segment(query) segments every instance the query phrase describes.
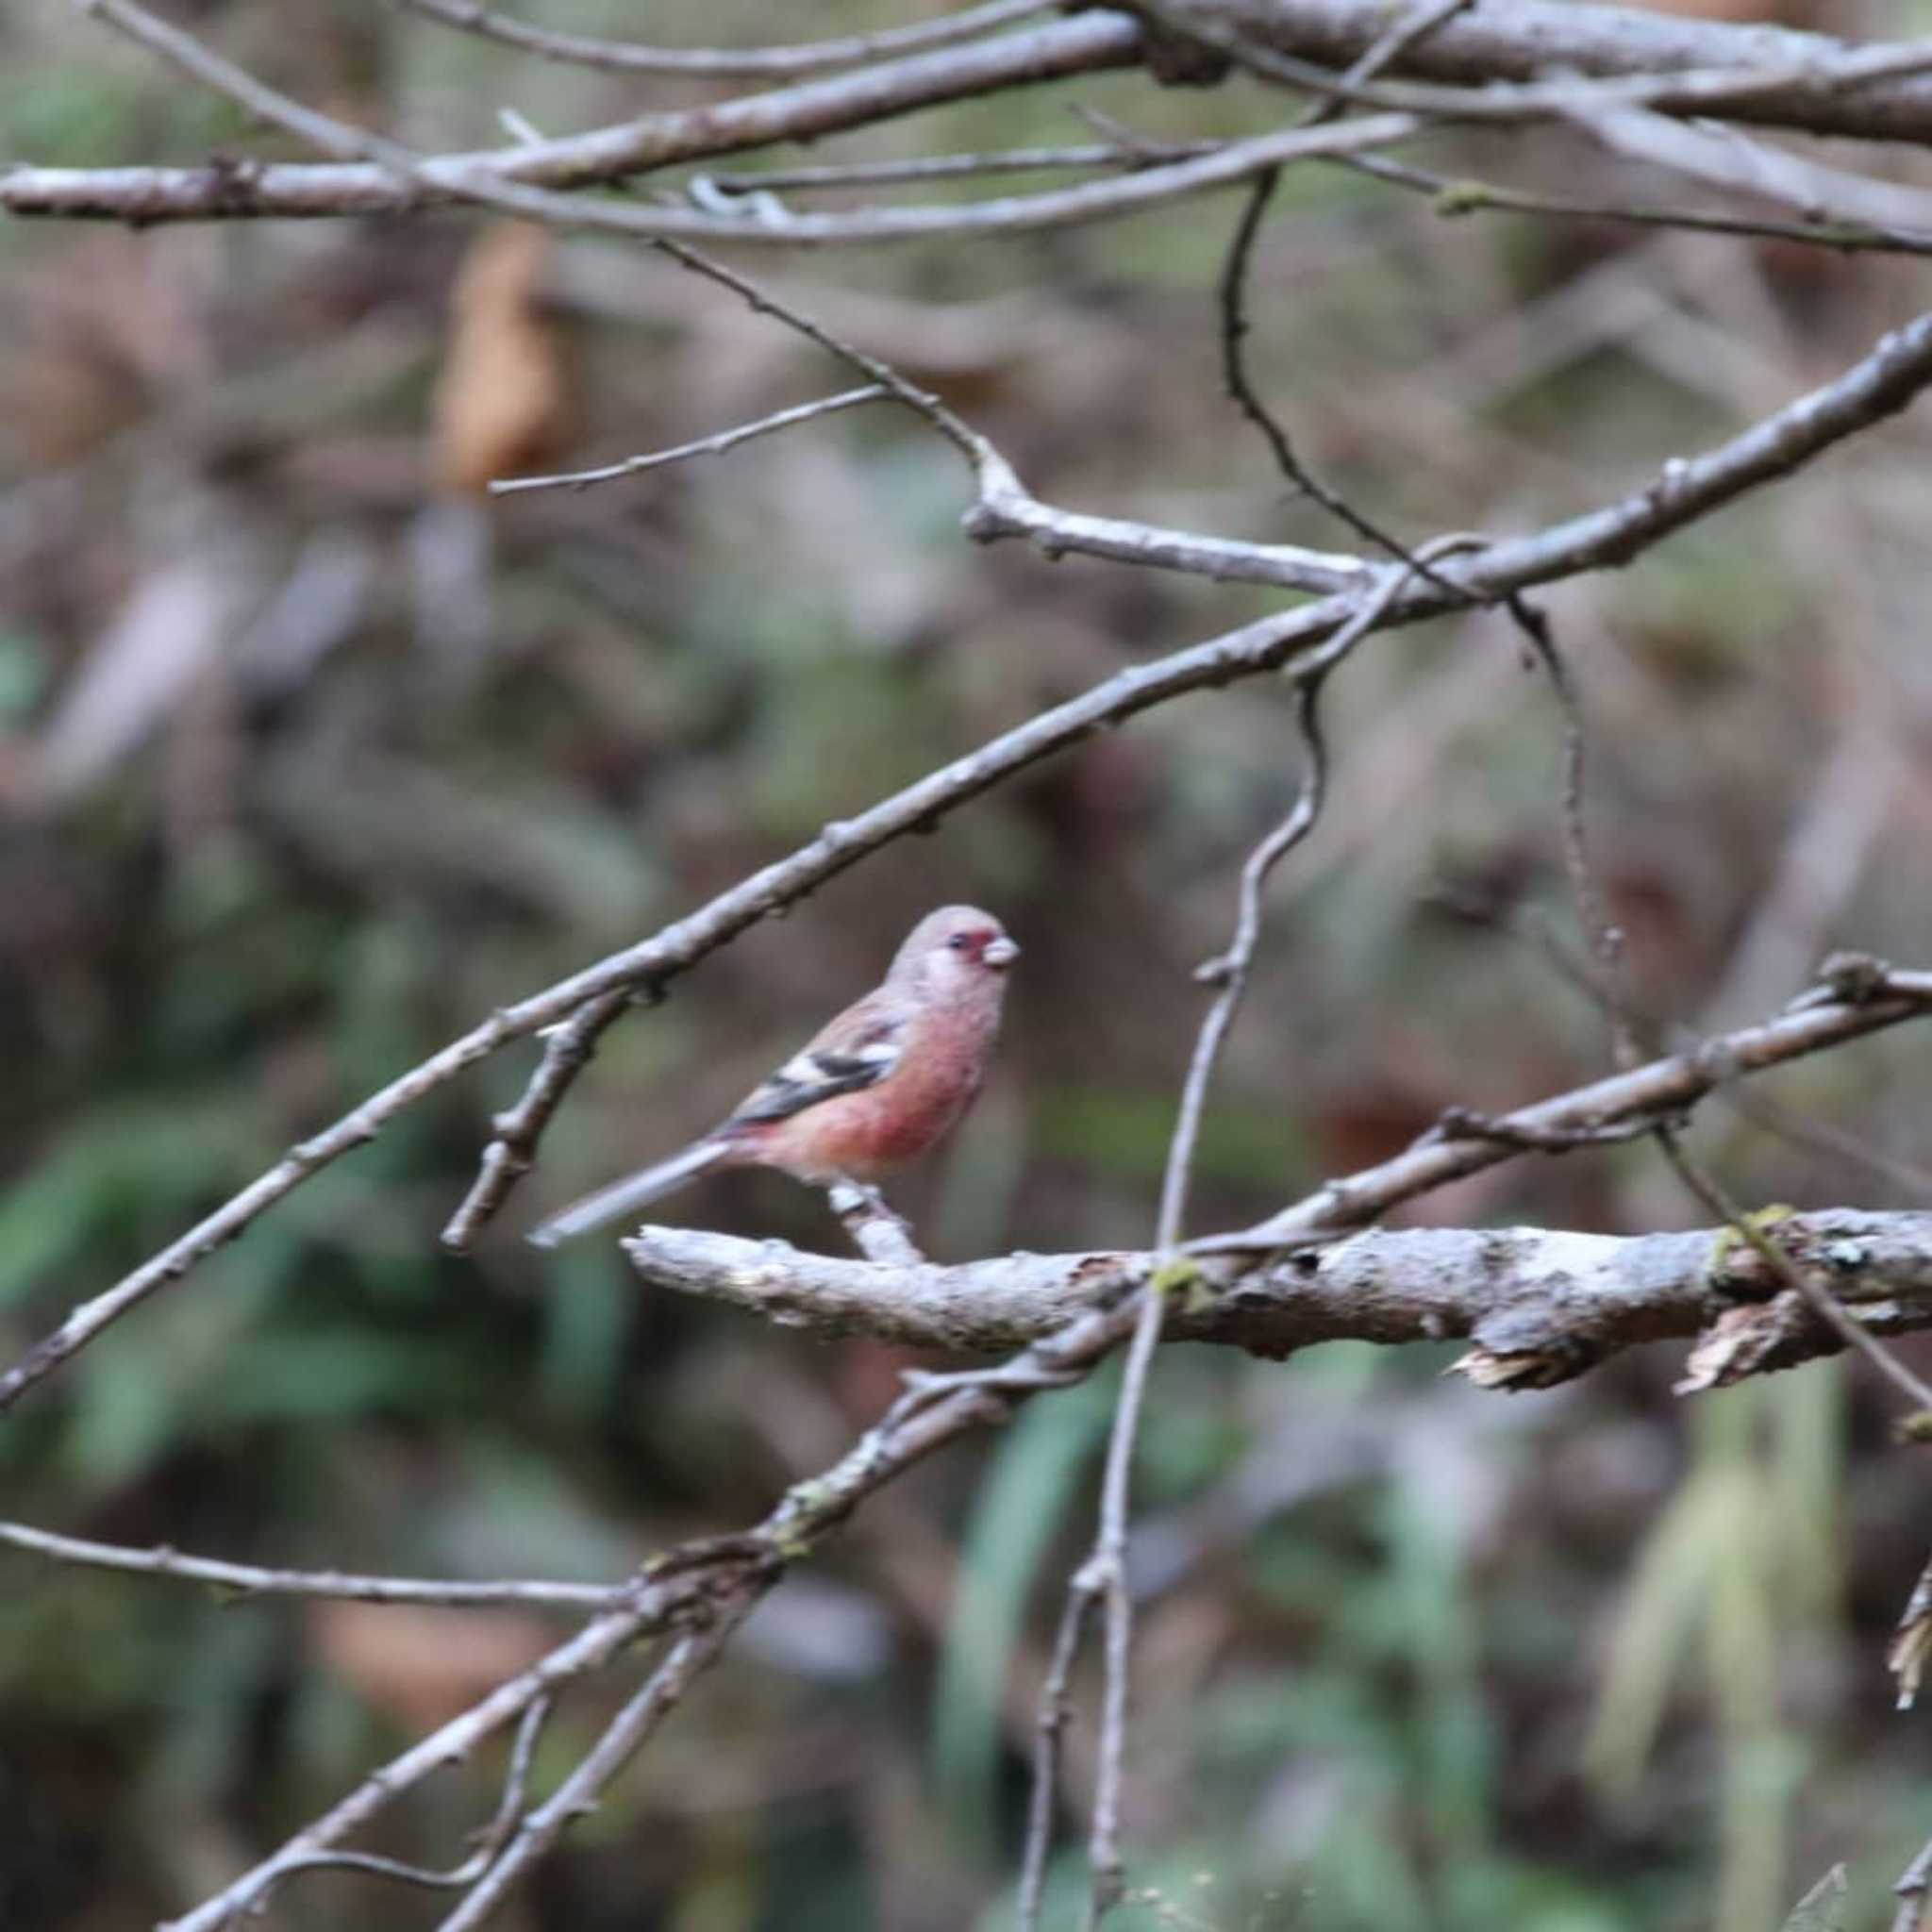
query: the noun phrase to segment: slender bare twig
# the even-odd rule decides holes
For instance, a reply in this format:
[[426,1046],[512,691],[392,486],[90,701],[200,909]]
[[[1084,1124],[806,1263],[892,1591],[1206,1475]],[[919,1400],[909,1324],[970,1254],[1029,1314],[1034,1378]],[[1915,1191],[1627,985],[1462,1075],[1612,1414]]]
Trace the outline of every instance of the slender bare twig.
[[[1874,982],[1854,987],[1833,977],[1774,1020],[1713,1038],[1688,1050],[1613,1074],[1556,1100],[1514,1110],[1495,1124],[1527,1136],[1641,1117],[1666,1123],[1720,1087],[1750,1074],[1868,1032],[1913,1016],[1932,1004],[1932,974],[1878,969]],[[1392,1158],[1344,1182],[1332,1182],[1240,1235],[1208,1237],[1190,1244],[1196,1253],[1274,1247],[1359,1225],[1380,1215],[1396,1202],[1493,1164],[1496,1144],[1491,1137],[1446,1138],[1433,1131]]]
[[[1591,952],[1594,974],[1610,1022],[1618,1064],[1627,1071],[1641,1056],[1639,1029],[1624,1000],[1621,978],[1623,935],[1610,921],[1590,860],[1584,817],[1587,739],[1580,702],[1566,664],[1546,624],[1537,618],[1523,625],[1550,677],[1565,718],[1566,767],[1562,804],[1565,857],[1579,921]],[[1853,1320],[1757,1218],[1744,1214],[1710,1172],[1683,1146],[1677,1123],[1658,1121],[1653,1135],[1673,1170],[1703,1205],[1724,1219],[1810,1312],[1910,1397],[1921,1411],[1932,1412],[1932,1390],[1860,1324]]]
[[456,1253],[466,1253],[478,1231],[501,1208],[518,1180],[534,1167],[538,1142],[576,1077],[588,1064],[604,1031],[633,1003],[633,994],[620,989],[586,1002],[572,1016],[545,1031],[541,1059],[518,1105],[492,1121],[493,1138],[484,1151],[477,1176],[440,1236],[441,1245]]
[[1830,227],[1870,227],[1911,253],[1932,248],[1932,196],[1919,189],[1839,169],[1778,149],[1715,122],[1707,126],[1686,125],[1637,107],[1604,111],[1586,108],[1570,117],[1572,124],[1614,154],[1669,169],[1689,178],[1792,208],[1808,223]]
[[[1253,178],[1225,257],[1217,291],[1224,382],[1227,393],[1263,439],[1278,469],[1289,481],[1373,546],[1420,570],[1403,543],[1319,481],[1299,458],[1284,423],[1262,400],[1247,371],[1244,345],[1250,327],[1244,308],[1248,271],[1266,208],[1279,179],[1279,170],[1272,168]],[[1350,68],[1346,79],[1357,84],[1374,77],[1388,62],[1468,4],[1471,0],[1424,0],[1393,22]],[[1331,121],[1343,111],[1344,102],[1335,97],[1314,104],[1299,125],[1311,127]]]
[[598,1610],[616,1608],[635,1599],[636,1585],[581,1585],[543,1580],[457,1581],[267,1568],[186,1555],[170,1547],[135,1548],[64,1536],[22,1524],[0,1522],[0,1541],[56,1561],[199,1583],[232,1596],[291,1595],[391,1604],[423,1604]]
[[1437,213],[1448,219],[1490,211],[1575,221],[1598,221],[1798,242],[1849,252],[1932,253],[1932,239],[1879,225],[1843,220],[1790,221],[1651,205],[1550,195],[1467,176],[1450,176],[1384,156],[1363,155],[1335,158],[1337,165],[1434,197]]
[[[317,1171],[374,1138],[390,1120],[514,1040],[566,1019],[587,1001],[607,992],[663,985],[780,906],[791,905],[870,852],[936,820],[1021,769],[1077,741],[1101,724],[1125,719],[1187,692],[1268,671],[1336,636],[1359,607],[1354,595],[1341,595],[1262,620],[1121,673],[928,774],[748,877],[678,922],[497,1014],[403,1074],[311,1139],[115,1285],[81,1305],[0,1377],[2,1410],[141,1301],[191,1271]],[[1700,458],[1671,459],[1652,482],[1612,505],[1437,567],[1472,596],[1491,600],[1529,585],[1622,561],[1755,487],[1792,472],[1834,443],[1904,408],[1932,378],[1932,314],[1888,334],[1852,368]],[[1412,582],[1394,594],[1384,622],[1410,624],[1451,608],[1451,601],[1427,582]],[[991,535],[1003,511],[998,498],[977,502],[968,517],[969,534]]]
[[1607,1018],[1615,1064],[1628,1070],[1641,1058],[1641,1029],[1623,985],[1624,934],[1611,919],[1591,858],[1586,818],[1589,740],[1579,692],[1546,617],[1519,597],[1510,602],[1519,630],[1544,669],[1560,708],[1563,723],[1563,775],[1559,806],[1560,843],[1576,918],[1589,954],[1583,980]]
[[695,77],[786,77],[874,62],[887,56],[953,44],[1043,10],[1047,0],[991,0],[937,19],[792,46],[770,45],[745,49],[660,47],[556,31],[532,25],[477,4],[477,0],[393,0],[397,6],[444,25],[552,60],[608,71]]
[[[1326,797],[1327,754],[1318,708],[1324,680],[1361,639],[1376,627],[1411,571],[1391,572],[1327,643],[1302,662],[1294,672],[1297,726],[1304,756],[1302,778],[1289,814],[1254,848],[1241,871],[1233,937],[1227,949],[1198,970],[1197,978],[1219,989],[1202,1022],[1182,1090],[1163,1175],[1154,1246],[1165,1257],[1178,1255],[1197,1141],[1208,1090],[1230,1027],[1244,996],[1261,932],[1263,892],[1274,868],[1313,832]],[[1125,1868],[1119,1840],[1119,1807],[1124,1776],[1133,1607],[1125,1572],[1131,1472],[1141,1416],[1168,1301],[1158,1280],[1143,1290],[1110,1430],[1094,1549],[1069,1589],[1099,1600],[1104,1621],[1104,1667],[1101,1718],[1090,1850],[1089,1924],[1096,1926],[1121,1899]],[[1430,555],[1460,547],[1465,540],[1452,536],[1428,546],[1411,569],[1427,574]]]
[[1224,258],[1217,291],[1224,390],[1243,415],[1260,433],[1278,469],[1289,481],[1365,541],[1445,589],[1447,585],[1415,558],[1403,542],[1317,479],[1301,459],[1283,423],[1261,399],[1248,375],[1243,345],[1250,327],[1245,311],[1245,291],[1249,265],[1265,209],[1278,178],[1278,169],[1269,169],[1253,180]]
[[[857,246],[990,234],[1017,235],[1121,219],[1173,202],[1220,191],[1290,163],[1374,150],[1411,138],[1425,125],[1420,116],[1391,113],[1327,126],[1291,126],[1075,185],[981,200],[908,207],[868,207],[834,212],[788,209],[775,196],[746,195],[742,208],[718,211],[676,204],[634,203],[502,180],[502,171],[457,167],[440,158],[421,157],[416,173],[423,184],[457,199],[486,201],[549,222],[643,239],[782,246]],[[0,176],[0,205],[4,205],[6,179]]]
[[[279,1876],[282,1881],[308,1871],[329,1869],[345,1870],[429,1889],[453,1889],[470,1886],[485,1875],[509,1840],[523,1808],[538,1740],[553,1707],[549,1697],[538,1697],[525,1711],[514,1739],[503,1793],[496,1813],[476,1835],[474,1849],[459,1864],[441,1873],[375,1854],[334,1851],[315,1852],[285,1867]],[[257,1911],[264,1909],[272,1893],[266,1890],[254,1901]]]
[[784,409],[709,436],[598,468],[569,473],[494,479],[489,486],[491,494],[506,494],[561,488],[575,489],[636,475],[699,456],[722,454],[744,442],[827,414],[886,398],[890,392],[881,385],[874,383]]
[[437,157],[423,179],[401,178],[393,169],[373,161],[291,164],[225,161],[199,167],[91,171],[23,167],[0,172],[0,208],[21,215],[96,216],[150,221],[397,212],[458,198],[450,179],[476,176],[558,188],[623,180],[670,166],[791,141],[808,140],[941,103],[1132,64],[1140,58],[1140,28],[1123,14],[1096,12],[958,48],[915,55],[857,73],[748,95],[730,102],[649,115],[572,137]]
[[687,192],[711,189],[728,195],[901,184],[1013,173],[1145,167],[1153,163],[1197,158],[1224,144],[1213,141],[1137,141],[1068,146],[1025,148],[778,168],[751,173],[695,175],[687,179]]
[[1472,1139],[1491,1141],[1523,1150],[1558,1154],[1591,1148],[1618,1145],[1656,1134],[1659,1124],[1675,1126],[1683,1118],[1681,1114],[1668,1118],[1648,1112],[1627,1121],[1589,1124],[1567,1127],[1531,1127],[1496,1119],[1458,1104],[1444,1109],[1431,1131],[1434,1136],[1448,1140]]
[[[1751,98],[1727,102],[1720,110],[1734,118],[1889,140],[1923,138],[1932,90],[1923,78],[1905,76],[1848,93],[1829,77],[1853,46],[1843,40],[1752,22],[1747,25],[1636,8],[1574,4],[1574,0],[1510,0],[1507,6],[1476,6],[1444,22],[1391,63],[1405,74],[1477,89],[1497,81],[1528,82],[1552,73],[1585,76],[1694,75],[1700,71],[1778,68],[1786,78]],[[1342,70],[1389,27],[1384,0],[1194,0],[1183,11],[1197,28],[1207,18],[1283,53],[1303,55],[1331,70]]]
[[[1417,0],[1398,14],[1350,64],[1341,77],[1344,84],[1357,89],[1398,62],[1451,19],[1474,4],[1474,0]],[[1331,118],[1345,110],[1346,99],[1333,96],[1311,107],[1308,117],[1310,122]]]
[[[643,207],[527,185],[528,168],[511,172],[487,158],[414,156],[396,143],[320,114],[269,88],[132,0],[83,0],[88,10],[258,115],[345,159],[358,157],[379,168],[396,190],[477,200],[550,222],[609,230],[642,238],[849,244],[986,230],[1023,231],[1116,217],[1176,196],[1194,194],[1264,175],[1290,160],[1380,146],[1417,132],[1429,112],[1511,120],[1565,117],[1622,106],[1719,105],[1764,77],[1732,73],[1509,90],[1488,89],[1467,95],[1438,90],[1409,111],[1336,126],[1305,125],[1222,146],[1203,156],[1079,187],[957,208],[865,209],[844,214],[794,214],[774,204],[755,204],[743,218],[675,207]],[[1863,47],[1828,62],[1828,77],[1838,87],[1932,62],[1932,51]],[[1307,67],[1217,27],[1205,38],[1246,50],[1241,58],[1266,71]],[[1328,88],[1341,100],[1379,99],[1379,84],[1342,79]],[[523,142],[510,153],[527,159],[545,151],[545,143]],[[242,197],[231,194],[220,211],[238,212]],[[660,166],[667,157],[655,146],[648,159]]]
[[1910,1162],[1832,1122],[1794,1109],[1759,1093],[1726,1090],[1722,1097],[1727,1107],[1766,1132],[1814,1154],[1824,1156],[1900,1191],[1922,1203],[1932,1203],[1932,1169]]
[[[679,241],[855,244],[976,232],[1024,232],[1123,216],[1159,203],[1235,184],[1291,160],[1386,145],[1419,130],[1414,116],[1384,116],[1338,126],[1295,128],[1217,146],[1203,155],[1073,187],[954,207],[863,209],[841,213],[794,213],[773,202],[749,201],[743,214],[625,202],[531,184],[528,170],[474,157],[433,157],[317,111],[274,89],[133,0],[81,0],[83,8],[204,85],[342,161],[363,160],[382,170],[397,192],[478,202],[549,223],[625,234],[668,245]],[[524,142],[507,152],[515,158],[542,154],[545,143]],[[0,176],[0,206],[8,181]]]
[[478,1703],[374,1772],[327,1812],[261,1861],[167,1927],[167,1932],[220,1932],[268,1896],[284,1878],[308,1867],[316,1854],[330,1850],[433,1773],[463,1759],[491,1735],[521,1718],[534,1703],[551,1698],[561,1686],[606,1666],[640,1637],[663,1627],[688,1607],[702,1601],[702,1583],[692,1579],[675,1587],[655,1586],[641,1591],[631,1607],[600,1617],[530,1668],[496,1687]]
[[595,1808],[598,1796],[676,1706],[692,1681],[715,1661],[764,1591],[749,1587],[718,1606],[695,1627],[676,1637],[638,1692],[627,1702],[552,1797],[525,1816],[460,1905],[443,1919],[439,1932],[468,1932],[486,1922],[519,1878],[545,1854],[573,1822]]
[[[1125,1881],[1119,1834],[1132,1634],[1132,1601],[1126,1585],[1125,1559],[1132,1461],[1149,1377],[1163,1324],[1167,1298],[1158,1283],[1143,1290],[1116,1406],[1103,1476],[1098,1530],[1092,1554],[1071,1588],[1086,1596],[1098,1592],[1104,1619],[1104,1668],[1100,1732],[1089,1857],[1091,1885],[1088,1922],[1097,1925],[1120,1900]],[[1290,814],[1254,849],[1242,869],[1234,938],[1225,952],[1200,968],[1196,977],[1219,989],[1201,1025],[1184,1084],[1163,1177],[1155,1241],[1156,1252],[1170,1257],[1178,1251],[1193,1159],[1208,1088],[1227,1033],[1245,991],[1260,932],[1262,891],[1274,866],[1314,829],[1326,793],[1327,754],[1318,713],[1322,682],[1335,658],[1304,672],[1296,680],[1297,725],[1305,756],[1302,780]],[[1373,599],[1355,631],[1363,635],[1374,622]],[[1400,581],[1392,578],[1385,586],[1385,602]]]
[[1051,1847],[1063,1736],[1072,1717],[1071,1676],[1101,1586],[1098,1578],[1090,1575],[1091,1565],[1083,1565],[1069,1582],[1048,1668],[1038,1697],[1027,1825],[1017,1898],[1017,1932],[1039,1932],[1047,1862]]

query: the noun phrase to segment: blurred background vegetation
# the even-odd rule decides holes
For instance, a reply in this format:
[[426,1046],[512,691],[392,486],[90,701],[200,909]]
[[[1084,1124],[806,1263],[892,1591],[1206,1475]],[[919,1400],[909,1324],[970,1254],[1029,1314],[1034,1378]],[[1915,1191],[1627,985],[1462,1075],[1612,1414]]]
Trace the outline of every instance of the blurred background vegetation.
[[[840,385],[820,357],[645,251],[458,216],[156,230],[0,226],[0,1353],[8,1356],[319,1125],[482,1015],[674,916],[819,827],[1104,674],[1272,608],[1260,593],[966,544],[955,459],[906,419],[874,409],[613,487],[484,503],[481,475],[661,447]],[[1888,1885],[1932,1824],[1924,1718],[1894,1715],[1881,1653],[1927,1545],[1924,1481],[1868,1384],[1831,1361],[1683,1407],[1663,1349],[1553,1393],[1499,1398],[1439,1379],[1447,1353],[1331,1347],[1283,1366],[1176,1348],[1160,1362],[1145,1431],[1134,1575],[1143,1605],[1127,1818],[1143,1926],[1766,1932],[1835,1859],[1850,1867],[1844,1932],[1889,1924]],[[539,1257],[518,1239],[533,1213],[703,1128],[946,898],[995,907],[1026,947],[994,1086],[951,1155],[898,1195],[941,1256],[1143,1242],[1200,995],[1188,970],[1224,940],[1240,860],[1296,777],[1282,699],[1256,684],[1175,705],[1038,770],[752,933],[609,1035],[512,1210],[464,1262],[434,1240],[532,1057],[520,1047],[397,1122],[21,1405],[0,1431],[4,1513],[76,1533],[277,1564],[608,1580],[668,1540],[745,1524],[880,1410],[908,1357],[637,1293],[608,1241]],[[530,1932],[1003,1925],[1034,1690],[1061,1577],[1086,1538],[1108,1382],[1053,1397],[899,1484],[759,1614],[746,1640],[503,1921]],[[1928,442],[1921,411],[1643,560],[1548,598],[1594,724],[1591,822],[1644,1006],[1698,1025],[1770,1010],[1833,943],[1931,958],[1932,673],[1922,645]],[[1255,261],[1256,369],[1321,474],[1403,533],[1529,527],[1600,501],[1828,375],[1924,299],[1917,265],[1623,226],[1463,217],[1338,169],[1289,176]],[[1334,691],[1335,800],[1279,883],[1262,966],[1208,1120],[1196,1227],[1235,1224],[1402,1143],[1452,1102],[1500,1109],[1602,1069],[1603,1023],[1510,924],[1562,919],[1559,716],[1506,625],[1482,614],[1373,641]],[[546,1644],[533,1614],[247,1603],[0,1554],[0,1927],[118,1932],[179,1909]],[[1099,229],[758,261],[791,294],[966,410],[1050,500],[1243,536],[1346,543],[1280,483],[1219,391],[1211,288],[1236,209],[1217,199]],[[356,0],[195,1],[196,30],[303,96],[428,146],[493,142],[500,105],[556,133],[713,91],[542,66]],[[289,149],[53,6],[0,15],[0,155],[93,165]],[[1909,1029],[1765,1081],[1776,1115],[1711,1109],[1695,1140],[1751,1203],[1909,1205],[1914,1188],[1820,1141],[1816,1124],[1924,1162],[1928,1043]],[[1272,125],[1282,106],[1243,85],[1167,93],[1127,75],[958,107],[816,150],[824,158],[1086,140],[1074,102],[1163,135]],[[1420,1204],[1418,1216],[1641,1230],[1703,1219],[1637,1148],[1497,1170]],[[583,29],[754,45],[769,8],[546,0],[526,17]],[[1467,137],[1444,170],[1610,193],[1641,182],[1557,136]],[[731,1176],[678,1200],[691,1221],[837,1244],[819,1200],[772,1177]],[[447,1863],[501,1776],[491,1754],[400,1806],[375,1844]],[[322,1874],[275,1900],[275,1925],[430,1924],[439,1901]],[[544,1776],[595,1734],[605,1685],[552,1724]],[[786,16],[799,36],[894,17],[845,4]],[[1924,31],[1907,10],[1850,5],[1824,25]]]

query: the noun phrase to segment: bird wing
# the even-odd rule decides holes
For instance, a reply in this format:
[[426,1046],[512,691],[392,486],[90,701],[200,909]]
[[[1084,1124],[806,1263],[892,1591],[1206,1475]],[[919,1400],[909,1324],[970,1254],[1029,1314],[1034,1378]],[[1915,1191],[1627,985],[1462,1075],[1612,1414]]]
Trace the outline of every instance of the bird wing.
[[904,1013],[854,1010],[841,1016],[761,1083],[724,1122],[724,1128],[780,1122],[833,1098],[873,1087],[886,1078],[900,1062],[908,1024]]

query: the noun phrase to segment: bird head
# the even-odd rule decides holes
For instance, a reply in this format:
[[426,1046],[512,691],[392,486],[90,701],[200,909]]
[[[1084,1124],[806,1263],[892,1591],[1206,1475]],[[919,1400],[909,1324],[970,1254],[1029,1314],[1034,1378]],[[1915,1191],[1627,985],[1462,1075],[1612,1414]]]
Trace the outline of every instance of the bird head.
[[973,907],[950,906],[929,914],[912,929],[893,960],[890,977],[912,981],[930,993],[960,992],[998,988],[1021,950],[994,916]]

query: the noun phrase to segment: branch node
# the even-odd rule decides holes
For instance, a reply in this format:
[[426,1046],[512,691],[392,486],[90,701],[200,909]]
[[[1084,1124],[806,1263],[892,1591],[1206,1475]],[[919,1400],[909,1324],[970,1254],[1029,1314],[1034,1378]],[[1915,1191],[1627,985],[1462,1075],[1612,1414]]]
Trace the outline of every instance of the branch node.
[[1819,968],[1819,982],[1841,1004],[1856,1006],[1869,1005],[1886,996],[1890,990],[1890,970],[1885,962],[1870,954],[1847,951],[1830,954]]

